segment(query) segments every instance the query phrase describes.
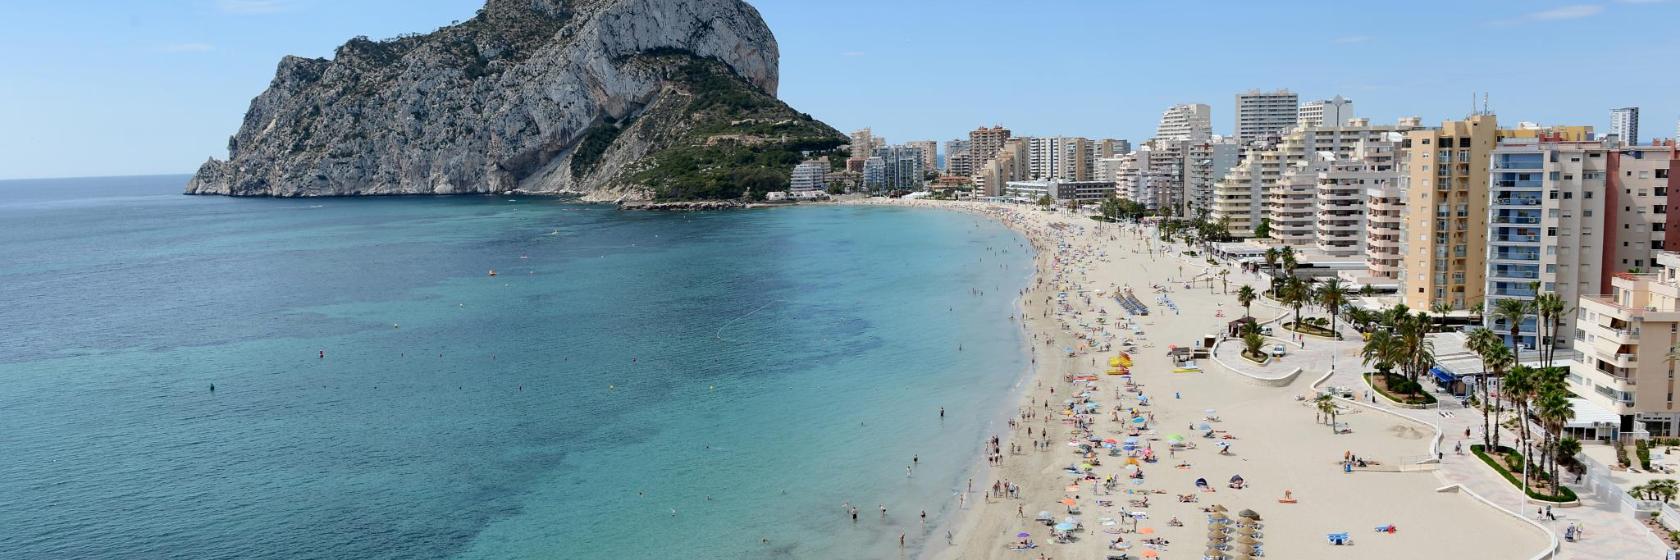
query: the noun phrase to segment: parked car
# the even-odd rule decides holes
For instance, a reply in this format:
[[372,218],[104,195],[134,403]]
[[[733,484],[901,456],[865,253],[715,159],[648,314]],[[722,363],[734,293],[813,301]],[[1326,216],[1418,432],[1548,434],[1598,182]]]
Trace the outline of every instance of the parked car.
[[1270,355],[1274,357],[1281,357],[1285,356],[1286,352],[1284,344],[1278,343],[1280,344],[1274,344],[1270,351]]

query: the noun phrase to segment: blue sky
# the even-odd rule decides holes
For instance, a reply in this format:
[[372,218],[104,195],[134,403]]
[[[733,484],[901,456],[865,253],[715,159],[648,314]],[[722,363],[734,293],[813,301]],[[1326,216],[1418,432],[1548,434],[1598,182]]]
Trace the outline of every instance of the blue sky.
[[[1355,100],[1357,113],[1383,122],[1414,114],[1431,124],[1467,113],[1473,92],[1487,92],[1502,121],[1591,124],[1604,130],[1610,107],[1641,106],[1642,137],[1673,137],[1680,112],[1680,76],[1668,61],[1680,48],[1680,0],[1484,0],[1384,2],[1144,2],[1125,0],[755,0],[782,45],[782,99],[845,131],[868,126],[892,141],[954,138],[979,125],[1002,124],[1021,134],[1146,138],[1163,108],[1179,101],[1212,104],[1216,133],[1230,130],[1232,96],[1240,90],[1288,87],[1308,99],[1341,94]],[[209,156],[225,157],[225,146],[252,98],[266,86],[281,55],[325,56],[351,36],[386,37],[438,27],[472,15],[480,0],[88,0],[77,2],[7,2],[0,17],[0,178],[188,173]]]

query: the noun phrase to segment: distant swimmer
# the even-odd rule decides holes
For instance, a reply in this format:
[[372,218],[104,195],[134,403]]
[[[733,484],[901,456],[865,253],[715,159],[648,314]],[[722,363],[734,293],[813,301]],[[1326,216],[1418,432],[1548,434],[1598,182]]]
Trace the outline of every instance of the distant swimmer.
[[319,357],[320,359],[324,359],[324,349],[323,349],[319,351]]
[[209,391],[211,392],[215,392],[215,386],[213,383],[209,385]]

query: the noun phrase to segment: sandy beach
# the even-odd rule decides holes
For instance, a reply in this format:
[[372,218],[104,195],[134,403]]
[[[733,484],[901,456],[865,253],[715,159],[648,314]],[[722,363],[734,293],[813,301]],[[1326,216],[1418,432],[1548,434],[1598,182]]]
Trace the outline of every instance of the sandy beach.
[[[1437,556],[1526,559],[1547,547],[1545,532],[1465,493],[1437,491],[1446,484],[1426,465],[1412,466],[1431,458],[1432,426],[1344,403],[1337,419],[1350,433],[1334,433],[1306,397],[1329,369],[1328,350],[1249,370],[1280,378],[1298,366],[1303,372],[1284,385],[1263,383],[1205,359],[1195,361],[1201,372],[1176,372],[1167,348],[1192,345],[1244,314],[1233,295],[1244,282],[1259,286],[1261,277],[1177,254],[1184,246],[1165,247],[1143,228],[1098,223],[1084,216],[1023,206],[872,199],[855,203],[945,208],[987,215],[1026,235],[1037,249],[1036,276],[1020,300],[1022,326],[1032,344],[1034,369],[1023,378],[1011,422],[998,427],[996,452],[987,441],[971,490],[957,497],[959,512],[928,539],[924,556],[937,559],[1136,558],[1203,558],[1209,546],[1210,508],[1219,504],[1234,522],[1241,510],[1251,510],[1261,517],[1254,539],[1266,557],[1406,559]],[[1104,374],[1125,339],[1136,342],[1130,376]],[[1129,288],[1150,314],[1132,318],[1112,296]],[[1263,322],[1288,312],[1261,301],[1252,306],[1253,315]],[[1350,346],[1332,357],[1343,368],[1360,367]],[[1345,473],[1341,461],[1351,453],[1372,466]],[[1234,532],[1227,536],[1228,554],[1251,547]],[[1059,543],[1052,525],[1070,521],[1075,527]],[[1331,533],[1349,533],[1352,546],[1331,546]],[[1187,286],[1186,281],[1228,269],[1223,287],[1218,276]],[[1125,450],[1127,437],[1137,437],[1135,450]],[[1243,477],[1243,488],[1230,487],[1233,476]],[[1088,458],[1079,445],[1094,445]],[[1286,492],[1296,503],[1280,503]],[[1185,447],[1171,445],[1182,436]]]

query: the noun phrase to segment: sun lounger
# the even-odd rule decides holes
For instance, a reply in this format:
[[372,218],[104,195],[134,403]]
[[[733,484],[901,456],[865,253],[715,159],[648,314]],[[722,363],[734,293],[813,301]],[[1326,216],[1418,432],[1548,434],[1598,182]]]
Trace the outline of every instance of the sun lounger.
[[1348,532],[1341,532],[1339,533],[1332,533],[1328,534],[1328,539],[1331,545],[1351,545],[1352,542]]

